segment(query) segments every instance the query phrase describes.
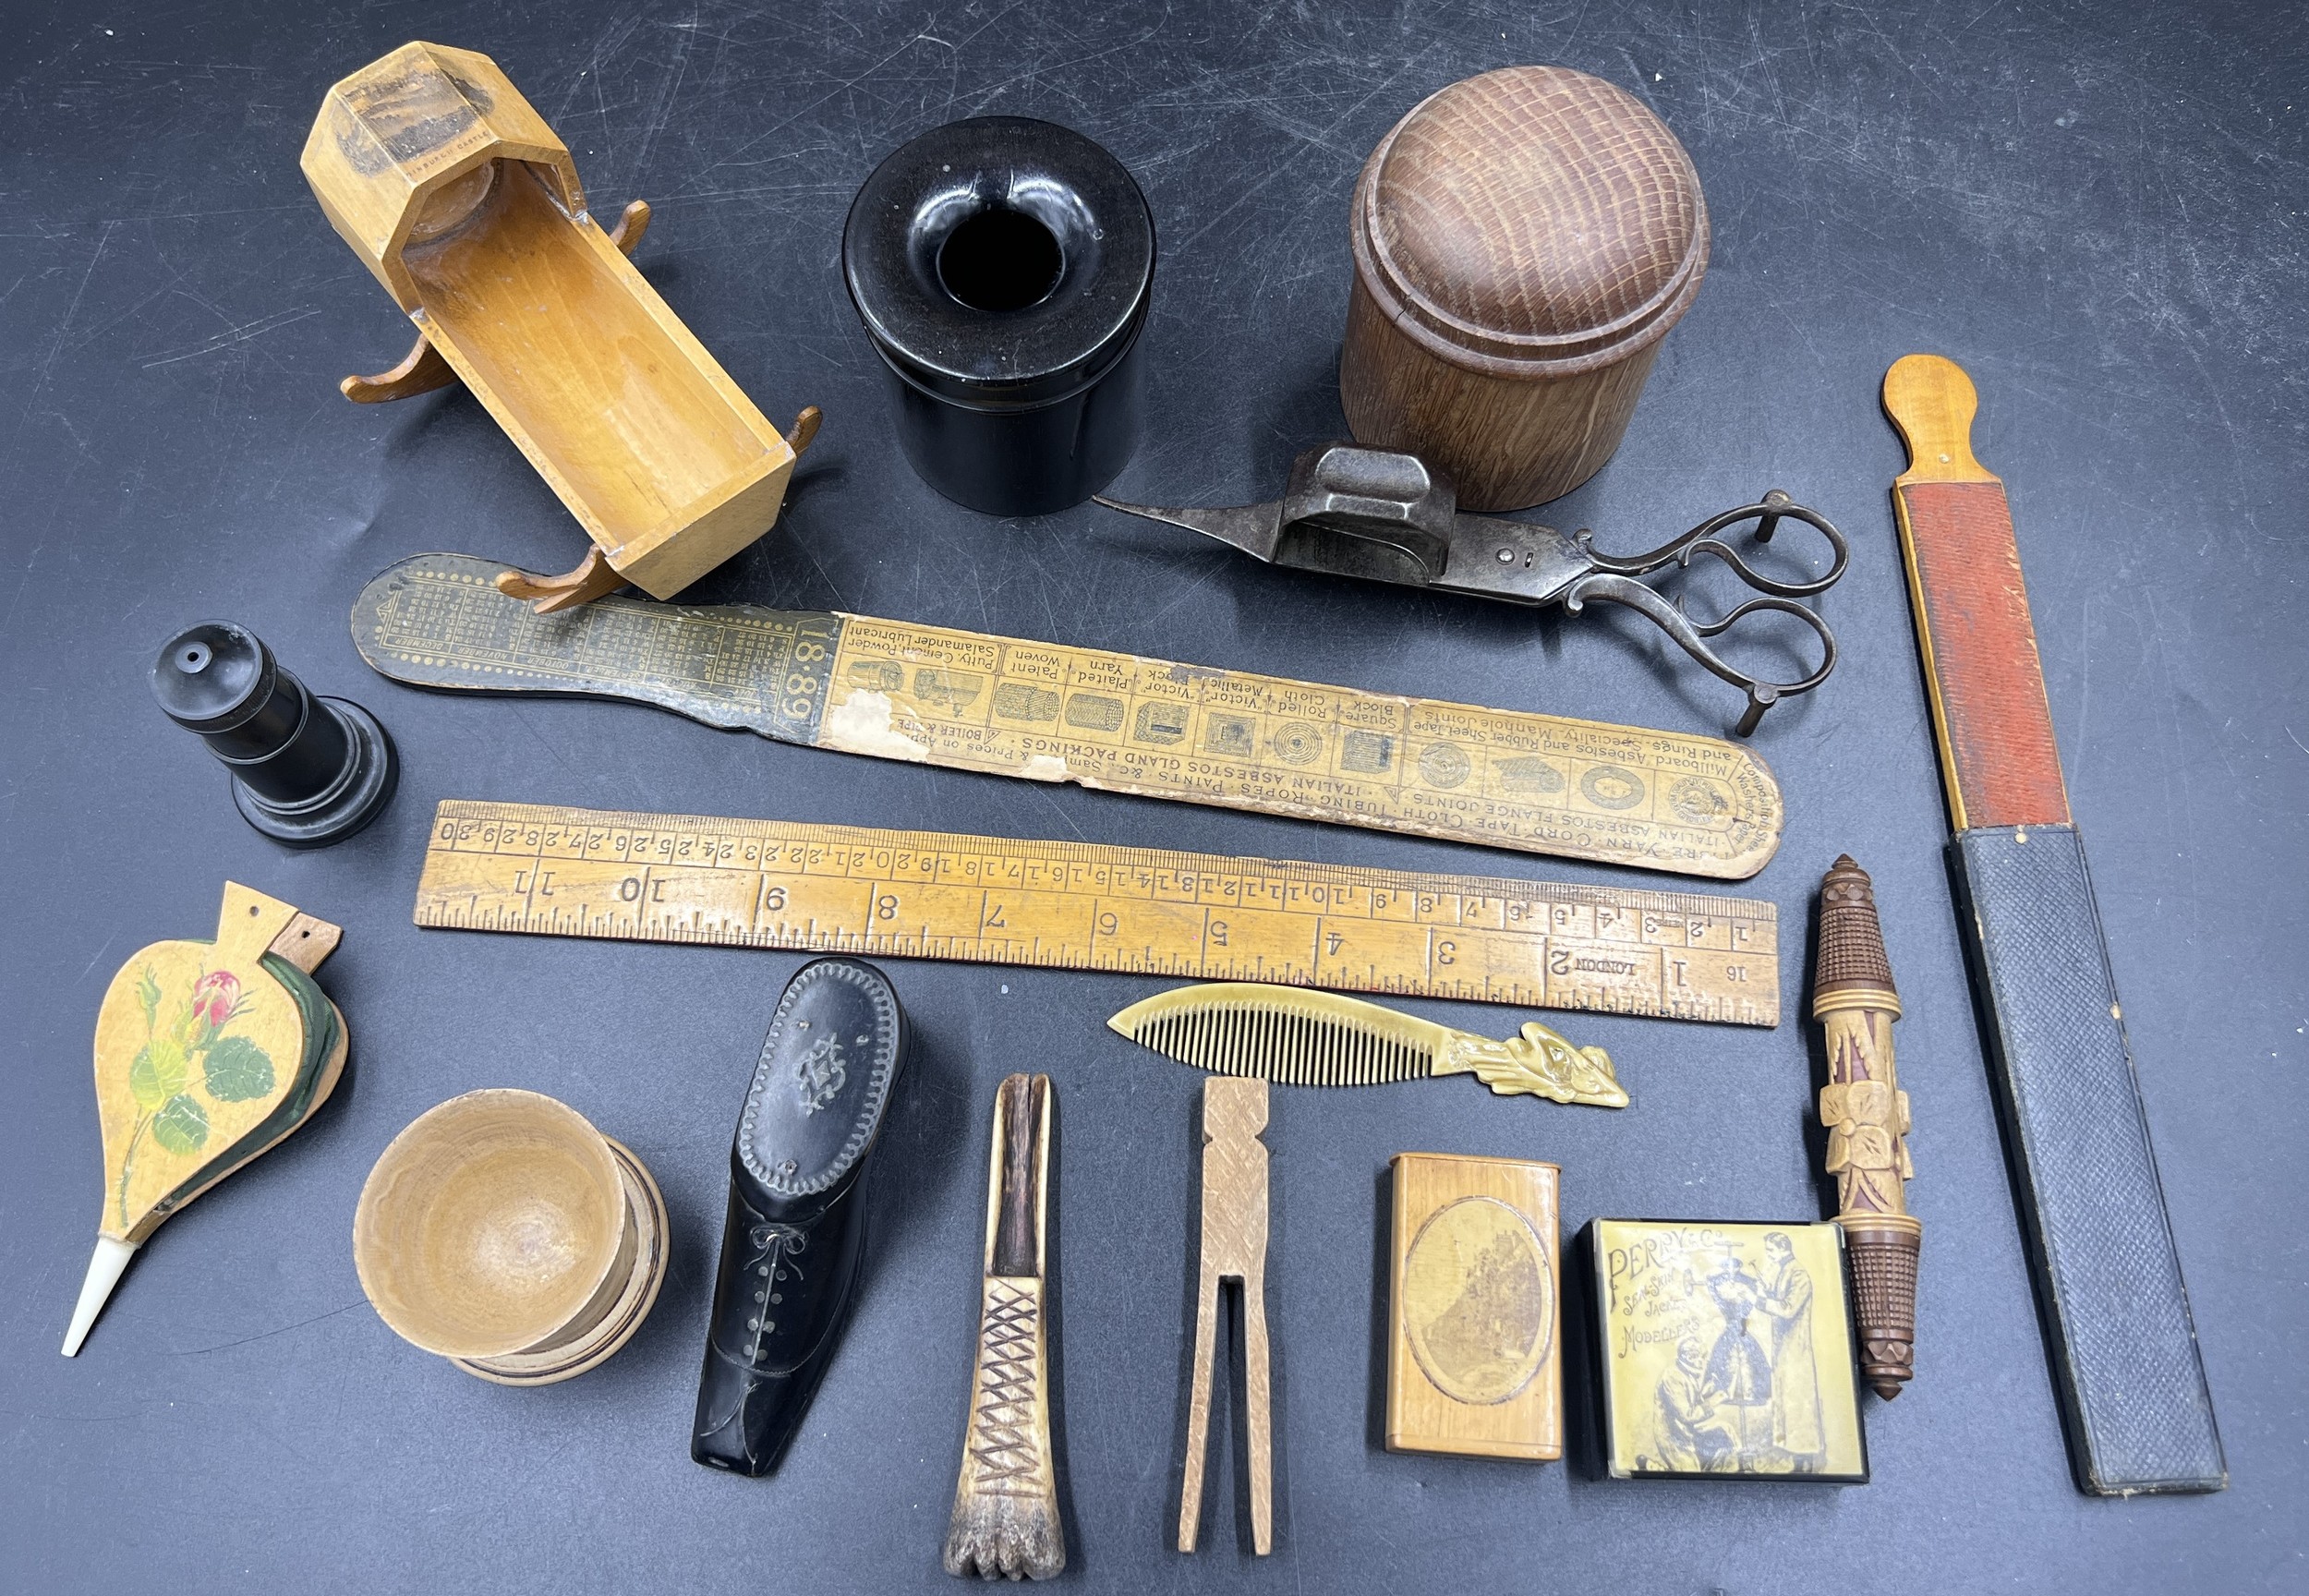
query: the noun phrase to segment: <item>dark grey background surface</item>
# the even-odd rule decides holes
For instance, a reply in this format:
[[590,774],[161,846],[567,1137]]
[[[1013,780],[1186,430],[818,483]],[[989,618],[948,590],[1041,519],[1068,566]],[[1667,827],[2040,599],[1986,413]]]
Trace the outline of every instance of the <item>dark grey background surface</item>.
[[[2304,115],[2309,109],[2298,8],[2252,6],[16,6],[0,27],[0,1586],[24,1590],[946,1590],[937,1565],[958,1456],[974,1316],[985,1143],[993,1084],[1019,1067],[1058,1082],[1068,1580],[1114,1590],[1215,1586],[1330,1590],[2302,1590],[2304,1458]],[[332,385],[399,358],[408,324],[330,230],[296,158],[330,81],[413,36],[489,51],[569,142],[598,210],[657,205],[639,260],[674,308],[770,416],[823,405],[828,419],[782,522],[695,591],[1167,655],[1372,688],[1720,732],[1737,700],[1623,616],[1561,625],[1518,612],[1274,572],[1091,506],[1043,521],[991,521],[923,488],[895,455],[879,375],[838,274],[851,193],[896,143],[937,121],[990,110],[1050,116],[1113,149],[1148,195],[1162,237],[1150,347],[1153,427],[1118,490],[1133,498],[1235,502],[1275,492],[1290,453],[1342,428],[1332,381],[1348,272],[1345,206],[1381,132],[1422,94],[1504,64],[1563,62],[1642,96],[1683,138],[1717,230],[1705,291],[1665,350],[1624,450],[1553,518],[1639,547],[1770,485],[1823,508],[1853,535],[1852,574],[1825,602],[1847,656],[1816,699],[1773,711],[1758,743],[1787,791],[1785,844],[1747,889],[1776,901],[1787,929],[1774,1032],[1550,1015],[1606,1046],[1636,1096],[1621,1115],[1493,1100],[1463,1083],[1277,1096],[1271,1300],[1277,1328],[1278,1545],[1254,1563],[1225,1469],[1193,1559],[1171,1552],[1188,1317],[1191,1109],[1198,1079],[1102,1028],[1154,982],[970,966],[896,963],[921,1047],[877,1157],[873,1274],[805,1433],[776,1477],[749,1482],[695,1467],[685,1441],[738,1097],[792,956],[418,932],[408,920],[428,817],[450,795],[1087,840],[1674,887],[1672,878],[777,747],[638,707],[424,695],[373,676],[350,646],[345,616],[369,575],[405,553],[451,549],[562,570],[584,545],[576,527],[469,396],[364,409]],[[1377,1446],[1375,1260],[1386,1158],[1406,1148],[1556,1161],[1570,1227],[1595,1215],[1814,1216],[1803,951],[1820,871],[1848,849],[1876,875],[1908,1017],[1898,1034],[1927,1230],[1917,1384],[1891,1406],[1868,1402],[1874,1484],[1837,1491],[1593,1481],[1572,1469],[1388,1456]],[[2084,1500],[2071,1489],[1941,870],[1944,818],[1887,498],[1903,456],[1875,393],[1912,349],[1956,357],[1984,393],[1979,455],[2008,478],[2078,820],[2090,847],[2234,1485],[2213,1499]],[[350,1214],[369,1165],[435,1102],[483,1084],[551,1093],[626,1141],[665,1189],[677,1231],[673,1268],[653,1318],[611,1363],[540,1391],[500,1389],[399,1342],[364,1301],[350,1261]],[[346,927],[322,979],[349,1016],[355,1067],[335,1102],[287,1144],[174,1220],[138,1261],[77,1362],[54,1351],[84,1266],[99,1200],[87,1048],[101,994],[138,945],[212,927],[232,877]],[[277,850],[246,827],[201,748],[163,722],[143,681],[158,644],[182,624],[228,615],[253,626],[318,690],[356,697],[385,721],[405,761],[395,804],[370,832],[317,856]],[[1500,1032],[1519,1017],[1479,1006],[1420,1011]]]

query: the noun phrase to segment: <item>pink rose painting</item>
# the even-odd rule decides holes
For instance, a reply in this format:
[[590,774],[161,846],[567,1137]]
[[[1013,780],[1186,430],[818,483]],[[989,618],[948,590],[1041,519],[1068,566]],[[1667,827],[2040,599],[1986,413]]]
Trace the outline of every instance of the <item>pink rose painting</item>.
[[210,1118],[202,1097],[213,1103],[245,1102],[272,1093],[277,1079],[271,1056],[249,1037],[224,1034],[249,1005],[237,976],[225,970],[203,972],[193,983],[188,996],[162,1023],[163,990],[150,966],[140,973],[139,992],[149,1036],[130,1068],[129,1086],[139,1110],[122,1167],[116,1199],[126,1226],[127,1188],[138,1151],[147,1133],[169,1154],[187,1155],[198,1152],[209,1138]]
[[236,977],[227,971],[215,971],[203,975],[194,987],[191,1006],[194,1016],[212,1033],[222,1031],[236,1012],[239,984]]

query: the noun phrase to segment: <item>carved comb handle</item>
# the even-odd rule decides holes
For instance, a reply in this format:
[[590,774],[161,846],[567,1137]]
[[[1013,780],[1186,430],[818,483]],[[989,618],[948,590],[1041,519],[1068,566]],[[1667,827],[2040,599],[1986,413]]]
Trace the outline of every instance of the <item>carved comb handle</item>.
[[1535,1022],[1523,1024],[1520,1036],[1504,1041],[1457,1031],[1436,1053],[1433,1074],[1472,1072],[1496,1094],[1533,1094],[1563,1104],[1578,1103],[1615,1108],[1627,1106],[1629,1096],[1617,1082],[1609,1054],[1599,1046],[1578,1046],[1547,1026]]
[[1046,1578],[1063,1570],[1066,1558],[1051,1442],[1048,1392],[1046,1230],[1052,1087],[1047,1075],[1012,1074],[997,1089],[990,1161],[982,1314],[973,1395],[953,1511],[941,1561],[949,1575]]

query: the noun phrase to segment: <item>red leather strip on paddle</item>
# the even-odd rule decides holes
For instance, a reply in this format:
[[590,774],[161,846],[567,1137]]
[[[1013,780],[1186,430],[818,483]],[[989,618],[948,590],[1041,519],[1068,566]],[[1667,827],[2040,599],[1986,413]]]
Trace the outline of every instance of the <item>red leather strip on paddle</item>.
[[2071,816],[2007,500],[2001,484],[1992,482],[1920,482],[1899,488],[1907,519],[1916,587],[1924,608],[1917,621],[1928,629],[1934,694],[1948,769],[1960,788],[1954,796],[1965,828],[2067,823]]

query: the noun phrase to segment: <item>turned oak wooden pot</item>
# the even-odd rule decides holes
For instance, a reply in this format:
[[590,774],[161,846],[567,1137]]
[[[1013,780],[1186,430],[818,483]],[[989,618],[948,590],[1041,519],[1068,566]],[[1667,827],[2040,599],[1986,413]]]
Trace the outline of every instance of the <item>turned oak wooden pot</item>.
[[1358,181],[1350,226],[1355,271],[1341,369],[1342,405],[1359,442],[1415,453],[1456,479],[1460,505],[1483,512],[1523,508],[1559,497],[1595,474],[1618,446],[1664,335],[1693,302],[1706,268],[1711,233],[1699,179],[1683,147],[1651,110],[1617,86],[1566,67],[1518,66],[1451,84],[1414,107],[1374,149]]

